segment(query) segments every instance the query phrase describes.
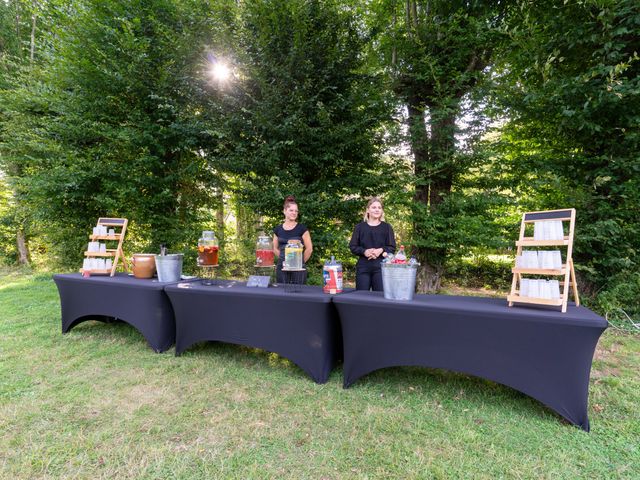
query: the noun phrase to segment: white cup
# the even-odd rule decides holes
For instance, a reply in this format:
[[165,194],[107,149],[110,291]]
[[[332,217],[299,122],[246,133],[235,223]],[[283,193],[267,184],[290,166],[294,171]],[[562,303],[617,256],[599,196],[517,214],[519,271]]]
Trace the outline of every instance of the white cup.
[[539,280],[531,279],[529,281],[529,292],[528,292],[530,297],[538,298],[540,297],[540,293]]
[[108,235],[110,236],[114,236],[115,234],[115,229],[109,229],[108,231]]
[[529,284],[530,280],[522,278],[520,281],[520,296],[523,297],[528,297],[529,295]]
[[538,221],[534,222],[534,240],[542,240],[543,238],[543,233],[542,222]]
[[106,244],[104,243],[99,243],[99,249],[100,253],[106,253]]
[[105,264],[105,268],[109,270],[112,268],[112,259],[108,258],[110,259],[106,259]]
[[538,268],[538,255],[537,251],[533,251],[529,250],[530,251],[523,251],[523,256],[524,268]]
[[552,257],[552,261],[553,269],[561,270],[562,266],[562,258],[560,250],[555,250],[550,252]]
[[554,299],[559,299],[560,297],[560,288],[559,281],[557,280],[551,280],[549,281],[550,285],[550,290],[551,298]]
[[555,252],[551,251],[546,251],[542,253],[544,253],[543,260],[543,264],[542,268],[547,269],[554,269],[555,267]]
[[540,291],[540,297],[546,299],[550,299],[551,297],[551,288],[549,282],[545,280],[541,280],[539,281]]
[[554,239],[557,240],[563,240],[564,238],[563,223],[562,221],[555,221],[554,224]]

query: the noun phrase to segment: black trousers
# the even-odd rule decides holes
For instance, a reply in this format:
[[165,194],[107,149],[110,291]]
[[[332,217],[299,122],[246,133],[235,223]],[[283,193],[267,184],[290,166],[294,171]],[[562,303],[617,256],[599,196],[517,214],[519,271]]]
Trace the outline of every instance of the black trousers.
[[368,260],[364,262],[359,261],[356,266],[356,290],[364,290],[383,291],[383,287],[381,270],[380,261],[372,260]]

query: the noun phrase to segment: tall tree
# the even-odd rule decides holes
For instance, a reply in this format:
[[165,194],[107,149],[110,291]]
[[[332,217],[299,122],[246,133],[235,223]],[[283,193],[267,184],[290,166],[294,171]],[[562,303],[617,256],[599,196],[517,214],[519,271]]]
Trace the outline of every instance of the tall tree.
[[257,213],[280,219],[283,201],[286,195],[293,194],[298,197],[303,220],[311,229],[317,252],[315,259],[321,258],[323,250],[330,248],[332,253],[347,252],[345,239],[364,205],[363,198],[390,187],[379,166],[383,142],[381,123],[390,118],[380,79],[366,73],[362,52],[365,39],[359,31],[353,11],[343,8],[337,1],[299,0],[276,2],[265,0],[252,0],[242,3],[239,39],[233,59],[237,75],[226,87],[219,85],[218,91],[228,110],[227,123],[229,132],[226,167],[241,178],[241,199]]
[[180,248],[195,237],[204,208],[213,206],[216,178],[199,149],[205,126],[198,113],[199,97],[205,95],[204,53],[209,42],[225,29],[227,11],[223,3],[212,9],[207,1],[173,2],[169,0],[106,2],[89,0],[75,4],[66,21],[51,31],[52,49],[45,64],[17,89],[5,96],[6,105],[2,148],[4,165],[23,165],[27,174],[18,179],[28,193],[31,204],[47,221],[59,252],[71,263],[80,250],[77,245],[67,245],[66,240],[75,237],[100,215],[129,216],[139,241],[157,246],[161,242],[169,242],[172,248]]
[[640,208],[640,59],[640,4],[633,0],[583,0],[575,2],[521,2],[509,12],[508,29],[514,47],[502,53],[498,81],[505,88],[497,91],[503,110],[509,112],[510,120],[504,127],[500,147],[505,166],[524,198],[529,197],[538,207],[572,206],[578,209],[575,257],[580,276],[597,288],[606,288],[616,277],[623,282],[640,268],[640,225],[637,212]]
[[456,225],[448,219],[454,210],[448,200],[461,175],[469,168],[468,156],[462,154],[456,136],[459,132],[458,124],[464,112],[462,103],[485,76],[494,48],[500,37],[499,29],[500,10],[495,2],[470,1],[407,0],[388,2],[378,2],[375,6],[374,24],[380,31],[380,50],[386,69],[393,81],[392,87],[406,109],[410,147],[414,162],[414,200],[412,204],[414,228],[414,252],[423,266],[418,281],[421,291],[432,291],[439,288],[446,259],[451,250],[457,247],[448,239],[452,234],[449,228]]

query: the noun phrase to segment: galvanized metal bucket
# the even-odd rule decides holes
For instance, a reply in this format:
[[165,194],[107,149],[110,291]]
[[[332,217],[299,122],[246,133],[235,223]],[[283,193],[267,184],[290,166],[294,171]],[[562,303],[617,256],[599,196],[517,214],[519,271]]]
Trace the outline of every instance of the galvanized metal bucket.
[[384,298],[394,300],[412,300],[415,290],[416,276],[418,264],[403,264],[381,263],[383,287],[384,293]]
[[178,282],[181,278],[183,259],[183,254],[168,254],[166,255],[155,255],[156,268],[159,282]]

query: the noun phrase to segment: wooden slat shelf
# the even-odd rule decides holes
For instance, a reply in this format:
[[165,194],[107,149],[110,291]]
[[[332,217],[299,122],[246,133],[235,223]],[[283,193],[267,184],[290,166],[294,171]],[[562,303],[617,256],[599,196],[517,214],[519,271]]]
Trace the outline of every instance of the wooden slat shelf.
[[116,234],[114,235],[89,235],[89,239],[94,241],[99,240],[111,240],[116,241],[120,240],[120,234]]
[[565,275],[566,271],[566,265],[563,265],[563,269],[542,269],[528,268],[516,267],[512,268],[512,273],[526,274],[543,275],[554,275],[558,276]]
[[[102,252],[93,252],[85,251],[83,255],[89,259],[98,258],[113,258],[111,267],[107,269],[92,269],[87,271],[89,274],[114,276],[120,259],[125,272],[128,272],[128,265],[122,247],[124,238],[128,223],[127,218],[100,217],[97,222],[96,227],[113,227],[114,235],[98,235],[90,234],[89,239],[93,242],[101,240],[104,241],[118,241],[116,248],[108,248]],[[82,265],[96,265],[95,261],[101,266],[102,261],[85,260]],[[101,229],[96,231],[108,231],[109,229]],[[84,268],[80,270],[84,273]]]
[[510,302],[518,303],[537,304],[553,306],[560,306],[564,303],[562,298],[556,299],[549,299],[534,297],[521,297],[518,295],[512,294],[514,295],[508,295],[507,300]]
[[526,247],[545,246],[568,246],[570,240],[566,236],[564,240],[535,240],[529,237],[527,237],[520,240],[516,241],[516,246]]
[[[569,294],[571,289],[574,297],[576,306],[580,306],[572,255],[575,225],[575,209],[553,210],[523,213],[522,218],[519,237],[516,243],[516,257],[522,256],[523,248],[538,247],[566,247],[565,255],[566,259],[561,269],[551,269],[512,267],[513,277],[511,291],[507,298],[510,307],[515,303],[560,306],[563,313],[567,311]],[[565,277],[558,281],[561,290],[559,299],[553,299],[534,297],[523,297],[519,295],[522,282],[529,279],[523,279],[523,275],[531,275]],[[527,225],[534,224],[534,231],[539,227],[545,227],[545,225],[536,225],[536,222],[547,222],[545,221],[568,222],[568,234],[557,240],[537,240],[532,237],[525,236]],[[565,226],[563,222],[562,228],[564,233]],[[554,229],[559,225],[553,225]]]
[[[92,269],[94,270],[89,270],[89,273],[92,275],[108,275],[111,273],[111,269]],[[81,269],[79,273],[83,273],[85,271]]]

